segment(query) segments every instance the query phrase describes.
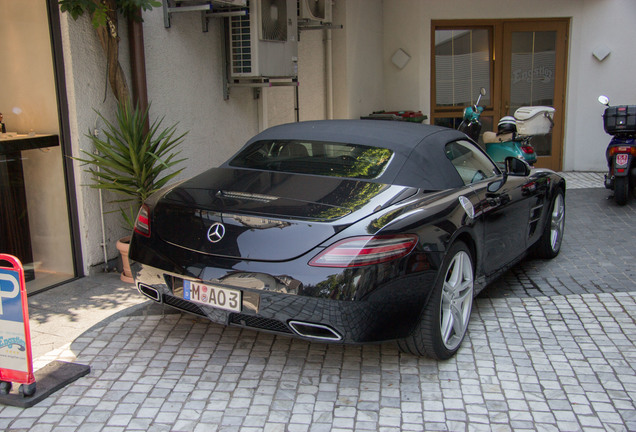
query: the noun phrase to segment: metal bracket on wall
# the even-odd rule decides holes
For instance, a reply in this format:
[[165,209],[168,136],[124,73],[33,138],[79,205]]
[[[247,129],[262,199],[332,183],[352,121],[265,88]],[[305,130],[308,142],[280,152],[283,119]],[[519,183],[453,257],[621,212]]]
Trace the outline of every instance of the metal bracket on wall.
[[165,28],[171,28],[171,16],[173,13],[190,12],[201,12],[202,31],[207,32],[209,28],[209,18],[225,18],[233,16],[242,16],[247,14],[247,4],[246,0],[212,0],[208,1],[200,0],[162,0]]
[[[223,100],[229,100],[231,87],[246,87],[254,89],[254,99],[259,99],[261,95],[261,89],[267,87],[274,87],[289,86],[298,87],[298,81],[297,77],[274,78],[262,77],[230,79],[229,75],[228,42],[228,18],[247,15],[247,0],[162,0],[165,28],[170,28],[172,14],[180,12],[201,12],[203,33],[208,31],[208,23],[210,18],[226,18],[220,27],[222,46],[224,47],[222,71],[223,75]],[[334,28],[342,28],[342,26],[335,26]],[[322,29],[328,27],[323,25]]]
[[307,22],[303,22],[305,23],[299,21],[298,25],[298,29],[303,31],[306,30],[318,30],[329,29],[336,30],[343,29],[343,25],[339,24],[311,24]]
[[298,81],[297,77],[289,78],[277,78],[257,77],[259,78],[247,79],[243,79],[239,80],[235,79],[231,81],[225,80],[224,91],[224,99],[228,100],[231,87],[254,88],[254,99],[259,99],[262,88],[281,87],[298,87]]
[[301,32],[309,30],[338,30],[343,29],[343,25],[338,24],[324,23],[320,23],[316,24],[307,20],[299,21],[298,26],[298,42],[301,38]]

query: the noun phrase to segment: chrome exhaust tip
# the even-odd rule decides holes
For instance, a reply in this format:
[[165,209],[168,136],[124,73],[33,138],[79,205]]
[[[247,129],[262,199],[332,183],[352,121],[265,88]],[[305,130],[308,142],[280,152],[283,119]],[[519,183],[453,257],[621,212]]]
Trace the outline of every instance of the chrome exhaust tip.
[[145,284],[139,283],[137,287],[138,291],[142,294],[151,299],[157,302],[161,302],[161,296],[158,290]]
[[337,332],[328,326],[324,325],[292,320],[288,322],[291,329],[300,336],[308,338],[330,341],[338,341],[342,340],[342,336]]

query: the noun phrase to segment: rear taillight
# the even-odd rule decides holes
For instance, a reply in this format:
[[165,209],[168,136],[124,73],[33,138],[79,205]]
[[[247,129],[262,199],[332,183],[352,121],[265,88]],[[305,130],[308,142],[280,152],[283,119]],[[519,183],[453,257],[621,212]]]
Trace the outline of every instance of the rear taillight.
[[340,241],[332,245],[312,259],[308,265],[322,267],[336,267],[340,268],[355,267],[382,263],[400,258],[410,253],[417,244],[417,236],[413,235],[395,235],[391,236],[364,236],[351,238]]
[[614,154],[623,153],[628,153],[632,155],[632,156],[636,156],[636,146],[617,146],[609,148],[609,155],[610,157],[616,155]]
[[150,229],[149,210],[148,206],[144,204],[139,210],[135,224],[134,231],[146,237],[150,237]]
[[529,154],[533,154],[535,151],[533,147],[531,146],[521,146],[521,149],[524,153]]

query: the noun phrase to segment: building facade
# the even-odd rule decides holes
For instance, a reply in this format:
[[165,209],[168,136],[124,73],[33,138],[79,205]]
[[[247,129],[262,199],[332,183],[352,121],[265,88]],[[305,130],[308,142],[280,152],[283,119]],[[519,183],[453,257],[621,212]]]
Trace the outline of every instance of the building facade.
[[[267,127],[286,122],[330,118],[357,118],[378,110],[422,110],[432,123],[451,125],[481,86],[487,90],[484,126],[492,129],[499,118],[525,103],[551,105],[557,109],[554,133],[541,147],[543,166],[570,171],[604,171],[604,149],[609,140],[602,127],[602,108],[595,99],[603,93],[615,104],[636,103],[636,87],[631,83],[635,52],[630,36],[636,16],[636,3],[632,0],[535,0],[522,2],[494,0],[440,2],[433,0],[334,0],[333,27],[298,31],[297,86],[226,86],[224,18],[212,17],[203,21],[200,12],[172,13],[167,27],[162,7],[143,13],[144,50],[151,118],[164,117],[166,124],[178,123],[178,132],[189,131],[180,156],[187,158],[181,178],[189,177],[223,162],[254,134]],[[5,250],[19,250],[33,277],[27,284],[31,292],[101,269],[116,256],[115,241],[126,234],[109,196],[87,187],[90,177],[72,157],[93,149],[86,135],[104,127],[97,111],[112,119],[116,104],[106,80],[106,60],[88,16],[75,21],[66,13],[61,13],[55,0],[0,1],[0,36],[2,47],[0,107],[8,133],[0,142],[4,206],[0,207]],[[126,25],[120,25],[120,58],[125,74],[130,75]],[[23,147],[11,147],[6,144],[13,135],[32,139]]]

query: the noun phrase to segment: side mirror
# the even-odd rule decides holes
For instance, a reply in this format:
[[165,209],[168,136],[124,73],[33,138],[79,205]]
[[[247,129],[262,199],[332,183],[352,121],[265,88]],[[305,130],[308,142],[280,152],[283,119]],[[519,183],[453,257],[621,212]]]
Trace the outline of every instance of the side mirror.
[[598,97],[598,101],[602,104],[608,106],[609,106],[609,98],[606,96],[602,95]]
[[517,158],[511,157],[507,157],[505,160],[505,174],[513,176],[528,176],[531,171],[530,165],[523,160]]
[[481,87],[480,90],[480,94],[481,96],[485,96],[486,94],[486,89],[483,87]]

